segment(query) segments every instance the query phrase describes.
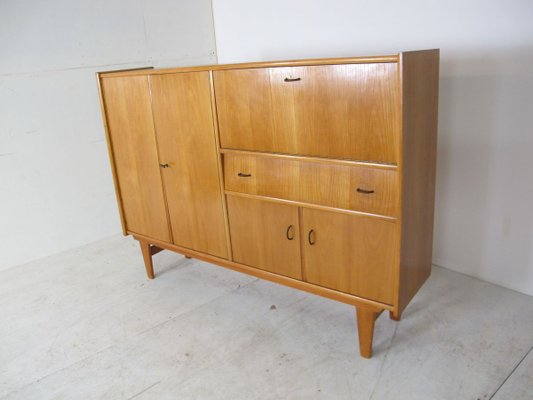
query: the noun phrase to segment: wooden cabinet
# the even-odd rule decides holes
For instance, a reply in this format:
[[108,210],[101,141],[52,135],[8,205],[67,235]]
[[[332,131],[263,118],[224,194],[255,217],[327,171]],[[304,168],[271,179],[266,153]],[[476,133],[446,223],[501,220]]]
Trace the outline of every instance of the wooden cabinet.
[[242,197],[228,196],[228,211],[234,261],[240,263],[297,279],[302,279],[300,247],[300,235],[298,207]]
[[220,127],[221,144],[223,148],[306,155],[394,163],[398,162],[398,146],[400,127],[400,117],[398,81],[398,66],[394,63],[364,63],[352,64],[272,68],[235,69],[215,71],[214,76]]
[[105,96],[107,125],[109,130],[112,134],[108,141],[113,145],[111,154],[115,168],[115,182],[120,199],[122,223],[124,228],[131,232],[138,233],[164,241],[170,241],[170,236],[156,145],[149,91],[148,76],[137,76],[133,77],[119,77],[102,81],[102,92]]
[[228,256],[222,198],[217,163],[218,156],[215,142],[209,83],[209,74],[205,72],[191,72],[151,76],[151,87],[153,110],[159,157],[166,196],[173,242],[178,245],[225,258]]
[[305,262],[304,273],[307,281],[315,284],[388,304],[394,304],[394,276],[399,244],[396,224],[390,221],[364,216],[357,216],[327,211],[304,208],[302,216],[303,233],[305,237],[302,248]]
[[103,114],[124,233],[133,235],[140,243],[148,276],[153,279],[152,255],[165,249],[356,306],[361,356],[371,357],[374,323],[384,309],[396,321],[430,274],[434,207],[439,50],[425,50],[385,56],[222,65],[155,70],[149,69],[100,73],[98,77]]

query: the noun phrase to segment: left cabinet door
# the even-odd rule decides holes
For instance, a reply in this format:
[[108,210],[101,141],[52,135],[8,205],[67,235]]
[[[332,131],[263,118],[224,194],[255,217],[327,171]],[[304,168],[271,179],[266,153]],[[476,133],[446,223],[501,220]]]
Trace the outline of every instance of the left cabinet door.
[[151,107],[148,76],[131,76],[129,77],[104,77],[101,81],[101,85],[112,155],[114,161],[122,209],[122,219],[127,231],[131,233],[136,233],[170,243],[170,234],[159,164]]
[[172,233],[173,242],[177,245],[228,259],[228,252],[222,192],[218,167],[218,158],[211,103],[209,72],[197,72],[151,75],[152,103],[160,160],[165,167],[162,171]]

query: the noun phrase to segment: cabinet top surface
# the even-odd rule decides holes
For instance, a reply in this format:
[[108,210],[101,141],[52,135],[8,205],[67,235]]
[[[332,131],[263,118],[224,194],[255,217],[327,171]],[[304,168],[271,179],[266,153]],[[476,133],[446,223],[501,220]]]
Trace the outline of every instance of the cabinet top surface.
[[[400,61],[402,53],[392,55],[370,56],[339,58],[326,58],[293,60],[270,61],[262,62],[251,62],[231,64],[221,64],[170,68],[156,69],[149,67],[125,70],[113,71],[104,71],[97,73],[101,78],[123,76],[147,75],[168,74],[173,73],[203,71],[209,71],[239,69],[276,67],[305,66],[320,65],[346,64],[369,63],[396,63]],[[420,52],[433,51],[440,51],[436,49],[430,50],[419,50]]]

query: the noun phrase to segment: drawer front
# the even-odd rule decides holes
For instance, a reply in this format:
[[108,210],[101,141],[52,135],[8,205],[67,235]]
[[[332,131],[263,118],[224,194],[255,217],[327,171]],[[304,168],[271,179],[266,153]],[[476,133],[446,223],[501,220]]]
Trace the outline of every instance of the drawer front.
[[304,208],[302,214],[304,275],[308,282],[325,287],[388,304],[394,304],[394,283],[397,269],[399,249],[399,231],[398,224],[390,221],[364,216],[355,216],[326,211],[308,209]]
[[307,161],[290,158],[263,156],[243,155],[227,152],[224,156],[224,171],[225,189],[229,191],[302,202],[393,217],[398,217],[398,174],[396,170],[376,167]]
[[317,66],[262,68],[214,71],[214,79],[221,144],[222,148],[272,152],[390,163],[397,163],[398,157],[400,130],[398,68],[396,63],[370,63]]

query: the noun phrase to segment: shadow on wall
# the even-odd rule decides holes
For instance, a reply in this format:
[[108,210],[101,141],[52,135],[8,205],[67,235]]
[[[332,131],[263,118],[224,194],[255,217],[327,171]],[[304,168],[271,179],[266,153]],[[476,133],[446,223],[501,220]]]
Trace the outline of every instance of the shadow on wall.
[[490,57],[468,58],[459,56],[447,59],[444,51],[441,66],[436,210],[435,221],[434,263],[533,295],[533,122],[533,48],[511,51],[494,51]]

